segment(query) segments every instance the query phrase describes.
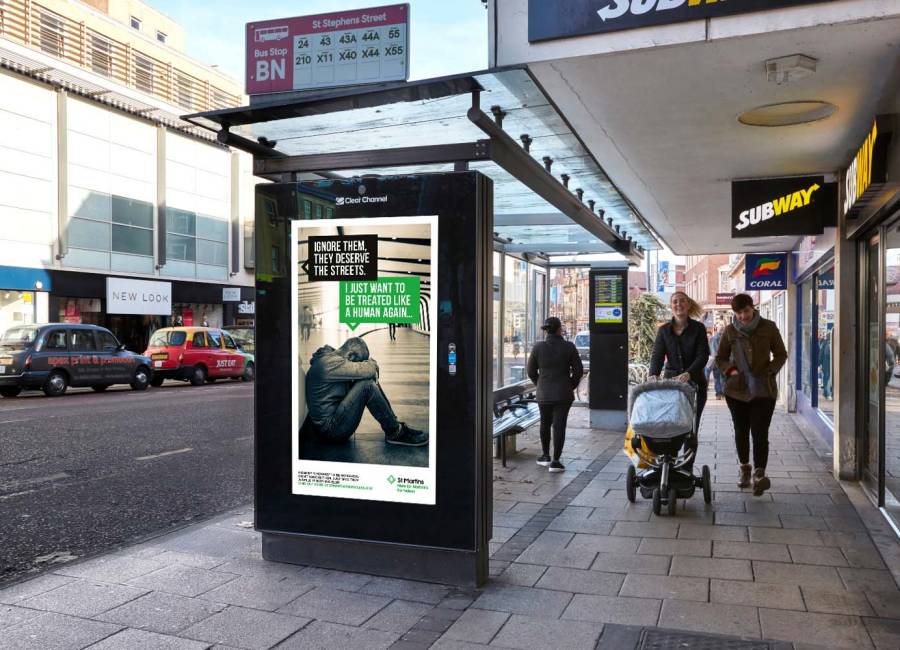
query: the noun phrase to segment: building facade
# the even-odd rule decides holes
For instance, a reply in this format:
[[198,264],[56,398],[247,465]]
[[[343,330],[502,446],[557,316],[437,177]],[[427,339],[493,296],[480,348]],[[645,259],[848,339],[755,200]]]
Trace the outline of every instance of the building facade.
[[[4,132],[0,146],[0,331],[17,324],[53,321],[94,323],[109,326],[130,349],[143,350],[152,330],[171,323],[227,325],[251,315],[253,298],[253,190],[252,159],[199,134],[178,116],[193,109],[231,106],[241,102],[237,84],[215,70],[190,59],[183,53],[184,33],[178,25],[142,3],[118,1],[84,3],[75,1],[47,4],[9,1],[0,5],[0,123]],[[121,44],[127,54],[98,70],[101,41]],[[189,74],[200,94],[178,96],[178,74]],[[153,83],[142,78],[140,57],[153,57]],[[134,16],[137,27],[119,21]]]
[[[609,175],[676,255],[732,255],[717,271],[722,294],[744,290],[745,253],[787,253],[787,287],[752,293],[763,315],[780,325],[791,357],[780,376],[783,408],[798,412],[833,450],[835,476],[858,481],[900,531],[900,387],[898,331],[900,320],[894,298],[900,266],[897,220],[900,207],[897,123],[900,101],[898,84],[900,5],[882,0],[835,0],[831,2],[762,3],[739,7],[724,3],[672,3],[679,11],[665,12],[646,2],[638,11],[598,14],[596,3],[579,0],[493,0],[489,3],[492,66],[525,65]],[[732,215],[733,183],[750,179],[768,182],[809,176],[819,188],[836,184],[827,217],[804,231],[772,219],[767,235],[736,232]],[[688,278],[689,291],[709,296],[710,267],[703,273]]]

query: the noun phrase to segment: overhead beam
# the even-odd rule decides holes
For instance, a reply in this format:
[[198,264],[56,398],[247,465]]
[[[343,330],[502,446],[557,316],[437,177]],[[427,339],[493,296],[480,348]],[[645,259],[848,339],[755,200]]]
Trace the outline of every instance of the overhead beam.
[[633,264],[640,265],[643,261],[643,255],[638,252],[634,243],[622,238],[605,222],[590,210],[514,140],[490,117],[482,111],[478,105],[478,92],[473,94],[473,105],[468,112],[468,119],[491,138],[491,156],[494,161],[509,173],[561,212],[611,248],[625,257]]
[[502,247],[505,252],[526,253],[571,253],[576,254],[599,253],[614,253],[619,252],[604,243],[541,243],[502,244]]
[[564,214],[557,212],[552,213],[538,213],[534,214],[526,213],[518,213],[494,214],[494,226],[566,226],[573,225],[572,219]]
[[491,153],[490,140],[480,140],[473,143],[464,143],[367,150],[254,159],[254,174],[259,175],[287,173],[298,173],[422,165],[455,163],[490,159]]

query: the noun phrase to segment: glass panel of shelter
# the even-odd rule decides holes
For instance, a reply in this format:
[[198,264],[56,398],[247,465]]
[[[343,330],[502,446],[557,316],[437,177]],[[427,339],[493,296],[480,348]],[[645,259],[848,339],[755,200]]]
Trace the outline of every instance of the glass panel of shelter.
[[900,278],[900,225],[895,224],[885,228],[884,249],[884,304],[883,313],[885,370],[883,403],[884,417],[883,459],[884,485],[884,500],[886,509],[893,513],[895,521],[900,521],[900,452],[900,341]]

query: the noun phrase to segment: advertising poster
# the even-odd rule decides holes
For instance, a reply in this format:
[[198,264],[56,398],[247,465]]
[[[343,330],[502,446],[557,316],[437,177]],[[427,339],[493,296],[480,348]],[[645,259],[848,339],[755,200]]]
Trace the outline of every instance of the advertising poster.
[[304,220],[293,222],[292,289],[294,376],[292,490],[295,494],[434,505],[436,496],[436,336],[431,335],[436,319],[436,273],[432,252],[437,250],[437,216],[410,217]]

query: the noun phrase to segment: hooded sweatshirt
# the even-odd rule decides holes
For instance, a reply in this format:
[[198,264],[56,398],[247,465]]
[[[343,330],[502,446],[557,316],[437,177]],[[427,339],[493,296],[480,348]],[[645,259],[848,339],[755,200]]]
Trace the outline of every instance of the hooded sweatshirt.
[[365,380],[373,380],[377,377],[378,367],[374,360],[358,361],[351,361],[345,358],[330,346],[326,345],[318,349],[313,355],[310,361],[310,367],[305,379],[305,395],[310,419],[321,430],[327,430],[334,413],[356,381]]

